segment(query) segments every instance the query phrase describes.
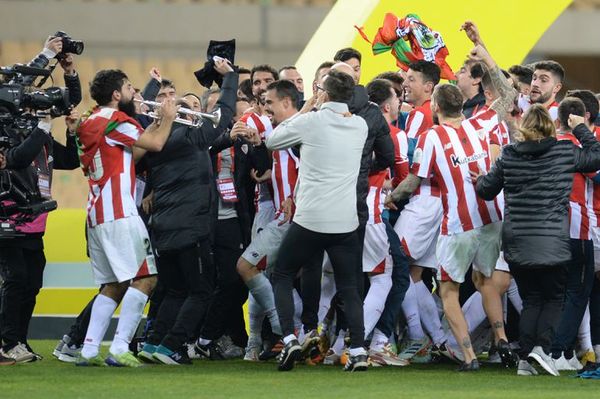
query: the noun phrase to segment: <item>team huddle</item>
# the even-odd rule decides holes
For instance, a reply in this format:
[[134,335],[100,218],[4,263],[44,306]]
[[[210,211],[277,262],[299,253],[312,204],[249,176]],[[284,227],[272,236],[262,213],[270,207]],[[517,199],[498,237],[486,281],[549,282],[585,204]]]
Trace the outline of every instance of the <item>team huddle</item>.
[[[502,70],[487,51],[474,24],[467,22],[462,26],[474,46],[453,84],[440,84],[440,66],[424,59],[411,63],[407,71],[381,73],[363,87],[359,85],[361,54],[350,47],[339,51],[315,71],[312,99],[302,100],[303,80],[293,66],[277,71],[265,64],[252,69],[247,80],[223,58],[213,61],[223,83],[200,97],[189,93],[177,99],[173,85],[160,84],[155,96],[138,95],[123,71],[100,70],[89,87],[98,107],[83,118],[77,130],[81,166],[89,182],[87,230],[88,247],[95,280],[102,290],[88,306],[89,322],[81,344],[66,336],[54,352],[59,358],[84,366],[139,366],[143,363],[186,364],[197,358],[261,361],[277,357],[279,371],[291,370],[296,362],[343,364],[346,371],[362,371],[371,366],[405,366],[448,359],[461,365],[458,371],[477,371],[484,351],[488,360],[516,369],[519,375],[537,375],[535,364],[554,376],[561,370],[579,370],[600,356],[600,333],[593,244],[597,244],[600,208],[596,171],[600,170],[597,136],[598,99],[588,90],[570,91],[562,102],[556,101],[566,73],[558,63],[549,61]],[[544,220],[549,236],[555,233],[572,246],[564,271],[556,299],[534,290],[535,273],[551,265],[537,260],[550,250],[541,238],[528,254],[520,248],[522,235],[540,237],[535,216],[521,204],[538,199],[519,196],[525,191],[509,183],[514,176],[511,150],[535,164],[544,152],[523,149],[527,140],[542,142],[546,136],[561,142],[574,159],[564,202],[538,204],[568,216],[568,232],[562,220]],[[100,346],[118,304],[122,308],[108,357],[100,355]],[[142,344],[132,345],[145,305],[150,300],[151,312]],[[201,115],[177,114],[182,108],[210,113],[219,108],[220,120],[188,125]],[[248,297],[249,332],[240,332],[237,314]],[[519,333],[508,333],[507,308],[521,316]],[[162,102],[148,121],[147,100]],[[525,185],[533,188],[542,181],[533,175]],[[542,127],[554,132],[537,139]],[[471,279],[474,287],[460,290]],[[165,291],[159,299],[157,284]],[[515,176],[526,179],[528,170]]]

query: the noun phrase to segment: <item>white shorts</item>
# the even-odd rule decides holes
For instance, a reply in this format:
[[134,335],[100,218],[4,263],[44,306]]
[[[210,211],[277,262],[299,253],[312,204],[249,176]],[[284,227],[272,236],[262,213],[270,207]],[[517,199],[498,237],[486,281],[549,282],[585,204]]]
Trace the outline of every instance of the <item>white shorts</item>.
[[251,240],[254,240],[259,231],[275,219],[276,215],[276,211],[272,201],[258,202],[258,210],[255,214],[251,232]]
[[591,235],[594,246],[594,254],[595,270],[596,272],[600,271],[600,227],[591,227]]
[[391,264],[386,260],[390,255],[390,247],[386,231],[386,227],[384,223],[378,223],[376,224],[367,224],[366,227],[362,262],[363,272],[378,274],[385,273],[386,269],[389,268],[391,273]]
[[441,281],[453,281],[457,283],[463,283],[465,275],[472,263],[474,271],[478,271],[488,278],[491,277],[494,270],[499,256],[501,235],[502,222],[496,222],[466,232],[449,235],[440,235],[437,246],[436,253],[439,261],[438,278]]
[[94,227],[87,227],[89,253],[95,281],[99,285],[109,283],[129,281],[134,278],[148,276],[157,274],[156,264],[147,230],[140,216],[132,216],[100,224]]
[[496,265],[495,270],[510,273],[509,265],[507,263],[504,258],[503,251],[500,251],[498,259],[496,263]]
[[275,264],[280,246],[286,233],[292,225],[288,222],[280,226],[280,219],[272,220],[272,221],[265,226],[253,237],[251,242],[241,256],[251,264],[261,270],[265,270],[266,268]]
[[411,198],[410,202],[404,207],[394,228],[399,237],[405,252],[411,259],[410,263],[419,266],[436,269],[438,265],[436,254],[436,246],[443,214],[442,203],[440,198],[436,197],[419,195],[415,197]]

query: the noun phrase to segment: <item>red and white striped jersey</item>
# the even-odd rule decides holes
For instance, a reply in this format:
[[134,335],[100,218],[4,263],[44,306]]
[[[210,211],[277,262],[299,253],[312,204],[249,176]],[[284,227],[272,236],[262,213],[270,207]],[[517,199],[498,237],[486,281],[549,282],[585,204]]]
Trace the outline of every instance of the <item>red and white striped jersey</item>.
[[408,149],[408,140],[406,132],[389,123],[389,125],[391,138],[394,145],[395,155],[394,171],[392,179],[392,185],[394,189],[400,182],[406,178],[409,172]]
[[405,128],[408,138],[416,138],[423,133],[427,132],[433,125],[433,121],[432,114],[430,106],[430,100],[426,100],[422,105],[417,107],[409,112],[406,122],[406,128]]
[[444,213],[441,228],[441,235],[450,235],[468,231],[501,220],[501,212],[497,201],[485,201],[478,197],[470,177],[470,171],[476,172],[480,169],[487,172],[491,165],[489,150],[489,131],[484,127],[493,122],[493,118],[481,120],[476,116],[463,121],[459,129],[446,125],[433,127],[420,141],[414,156],[413,173],[419,177],[427,178],[433,174],[433,179],[439,184]]
[[[519,107],[523,113],[532,105],[530,101],[529,97],[519,93],[518,104]],[[559,104],[554,100],[547,108],[553,121],[556,122],[558,119],[558,108]]]
[[[510,140],[509,131],[508,127],[505,121],[500,121],[497,125],[493,127],[490,133],[490,144],[494,144],[503,147],[506,145],[510,144]],[[474,116],[478,117],[483,114],[490,110],[490,109],[487,105],[483,105],[480,109]]]
[[[260,136],[263,141],[272,134],[273,128],[270,120],[267,116],[258,114],[253,112],[250,112],[243,115],[239,120],[246,123],[248,127],[254,128],[258,131]],[[273,202],[273,188],[271,182],[267,181],[259,184],[257,184],[255,192],[255,207],[258,212],[258,202]]]
[[[590,225],[593,227],[600,227],[600,185],[590,181],[590,192],[588,204],[588,207],[590,219]],[[600,141],[600,127],[596,126],[593,131],[595,138]]]
[[369,218],[366,224],[375,224],[383,222],[381,216],[384,206],[385,197],[382,192],[384,183],[389,173],[389,170],[382,170],[369,175],[368,179],[369,185],[369,192],[366,201],[368,206]]
[[294,190],[296,185],[298,174],[298,169],[300,165],[300,159],[293,153],[292,149],[288,149],[284,150],[278,150],[273,152],[272,174],[271,174],[273,190],[274,203],[277,210],[281,209],[282,203],[289,197],[293,196]]
[[133,159],[132,148],[143,132],[139,124],[118,110],[111,108],[101,108],[80,124],[77,134],[80,147],[80,157],[84,171],[87,177],[90,189],[87,208],[88,218],[88,226],[92,227],[103,223],[138,214],[135,199],[135,171]]
[[[569,201],[570,209],[569,208],[570,222],[570,238],[577,239],[587,240],[591,239],[590,230],[590,213],[588,209],[591,191],[590,184],[585,174],[579,173],[575,173],[574,175],[572,188]],[[571,132],[557,134],[557,140],[568,140],[576,145],[582,147],[577,139]]]

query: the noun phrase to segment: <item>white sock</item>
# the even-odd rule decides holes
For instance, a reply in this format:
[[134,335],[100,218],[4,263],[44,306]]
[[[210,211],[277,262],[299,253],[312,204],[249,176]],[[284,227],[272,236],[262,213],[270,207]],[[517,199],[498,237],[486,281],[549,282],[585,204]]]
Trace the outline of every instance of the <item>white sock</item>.
[[411,278],[410,284],[402,304],[402,308],[407,322],[408,330],[408,338],[412,340],[419,340],[424,338],[425,334],[422,328],[417,299],[416,294],[415,285]]
[[249,331],[248,347],[255,346],[259,346],[262,342],[261,336],[262,330],[262,325],[265,315],[264,311],[262,308],[254,298],[252,294],[249,294],[248,306],[249,320]]
[[383,349],[383,347],[389,343],[389,337],[388,337],[384,334],[379,329],[375,328],[373,331],[373,335],[370,346],[371,350],[375,351],[379,351]]
[[85,358],[90,359],[96,357],[99,353],[99,348],[110,323],[112,316],[118,305],[114,300],[102,294],[98,294],[93,304],[89,323],[81,354]]
[[118,355],[129,351],[129,345],[141,320],[144,308],[148,300],[148,296],[134,287],[129,287],[126,292],[121,303],[121,311],[115,335],[110,350],[111,354]]
[[370,287],[366,297],[365,298],[363,307],[364,319],[364,329],[365,339],[368,337],[376,325],[384,309],[387,297],[392,285],[391,274],[383,274],[373,275],[369,277],[370,283]]
[[444,342],[445,334],[441,324],[440,317],[438,311],[437,305],[431,293],[423,281],[419,281],[415,286],[417,299],[419,306],[419,313],[421,322],[425,329],[429,333],[435,345],[440,345]]
[[320,298],[318,316],[319,324],[322,324],[331,306],[331,302],[336,292],[336,287],[333,273],[329,259],[325,253],[325,256],[322,274],[321,287],[321,294]]
[[589,308],[589,304],[588,304],[581,323],[579,328],[578,335],[579,345],[582,352],[587,352],[592,350],[591,334],[590,315]]
[[340,330],[334,345],[331,346],[331,348],[336,354],[341,355],[344,347],[344,341],[346,333],[346,331],[342,329],[343,330]]
[[275,304],[273,290],[270,281],[265,277],[263,273],[260,273],[246,282],[250,292],[263,309],[264,309],[271,324],[272,330],[275,334],[281,335],[282,332],[280,327],[279,318],[275,308]]
[[520,315],[523,308],[523,306],[522,299],[521,299],[516,282],[514,278],[512,278],[508,289],[507,292],[508,297],[512,304]]
[[283,341],[286,346],[290,341],[291,341],[298,338],[293,334],[291,334],[283,338]]
[[294,311],[294,328],[298,331],[302,331],[303,334],[303,327],[301,319],[303,309],[303,305],[302,300],[299,294],[296,289],[293,289]]

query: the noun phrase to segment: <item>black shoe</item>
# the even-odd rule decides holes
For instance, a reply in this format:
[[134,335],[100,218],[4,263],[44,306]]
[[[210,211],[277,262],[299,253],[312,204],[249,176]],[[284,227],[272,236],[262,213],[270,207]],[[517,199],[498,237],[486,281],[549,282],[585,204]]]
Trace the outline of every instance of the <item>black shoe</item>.
[[462,363],[460,367],[456,371],[463,372],[467,372],[478,371],[480,368],[478,360],[474,359],[471,363],[465,363],[467,362]]
[[164,364],[171,365],[191,365],[192,363],[187,353],[187,348],[181,348],[177,351],[173,351],[166,347],[161,345],[156,348],[158,349],[153,353],[153,357],[159,361]]
[[301,354],[302,348],[298,340],[297,339],[293,339],[284,346],[279,356],[279,360],[278,371],[289,371],[293,369],[295,361],[298,360]]
[[33,351],[33,350],[29,344],[27,343],[26,342],[25,346],[29,352],[33,354],[34,356],[34,357],[30,362],[40,361],[43,360],[43,356]]
[[259,361],[267,361],[275,358],[280,355],[284,347],[284,345],[281,339],[277,339],[272,345],[270,341],[259,355]]
[[211,341],[208,345],[201,345],[197,340],[195,344],[195,349],[196,353],[202,356],[211,360],[224,360],[224,355],[219,345],[217,345],[215,341]]
[[366,353],[354,356],[349,356],[344,367],[344,371],[354,372],[355,371],[367,371],[368,367],[368,357]]
[[517,368],[519,360],[518,356],[510,347],[509,343],[504,340],[500,340],[496,345],[496,348],[500,356],[503,365],[507,368]]

